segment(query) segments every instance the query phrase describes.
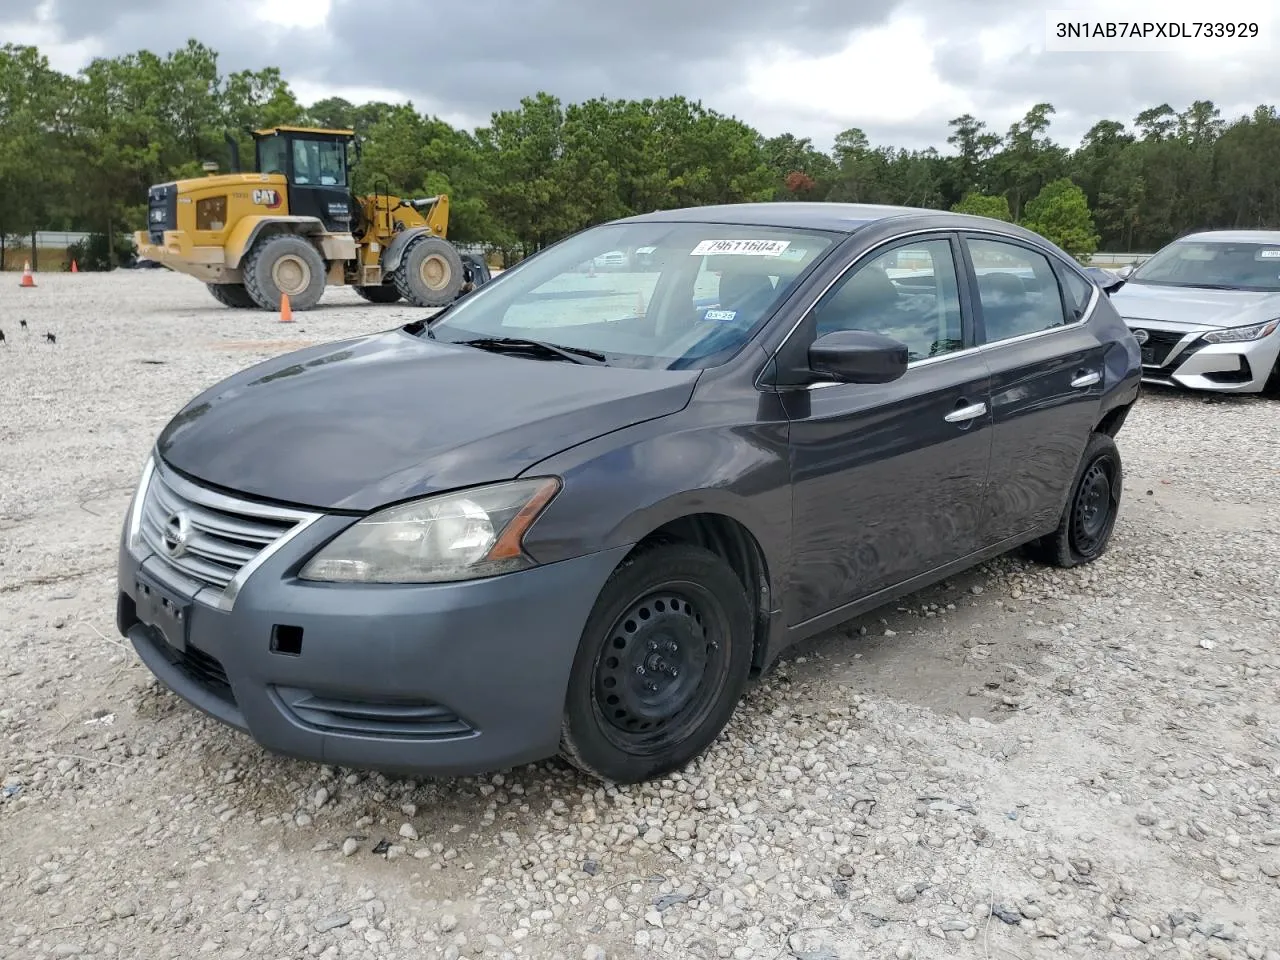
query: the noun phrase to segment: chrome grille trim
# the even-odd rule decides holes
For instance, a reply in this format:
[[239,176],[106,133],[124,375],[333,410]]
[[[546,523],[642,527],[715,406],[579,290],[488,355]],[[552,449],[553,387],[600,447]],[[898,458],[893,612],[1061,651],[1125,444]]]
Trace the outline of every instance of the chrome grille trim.
[[[250,575],[283,546],[324,515],[319,513],[245,500],[198,486],[168,469],[153,457],[146,467],[130,519],[129,547],[139,559],[148,559],[146,567],[159,567],[175,581],[195,586],[194,599],[220,610],[232,610],[236,596]],[[163,533],[167,521],[180,510],[189,519],[190,531],[185,554],[173,558],[164,547]]]

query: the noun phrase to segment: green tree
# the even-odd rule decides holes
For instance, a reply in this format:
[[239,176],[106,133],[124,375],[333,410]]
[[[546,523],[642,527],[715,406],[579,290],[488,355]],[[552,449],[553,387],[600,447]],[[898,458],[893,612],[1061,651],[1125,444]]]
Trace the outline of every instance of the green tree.
[[1099,236],[1095,232],[1094,224],[1084,192],[1068,178],[1060,178],[1045,185],[1035,197],[1027,203],[1021,225],[1039,234],[1083,262],[1098,249]]
[[[6,44],[0,48],[0,268],[3,268],[6,239],[11,236],[29,237],[55,220],[65,218],[71,209],[65,199],[69,196],[74,175],[69,154],[72,143],[69,111],[70,81],[50,67],[48,61],[35,47]],[[33,243],[30,258],[38,261],[38,252]]]
[[1007,198],[1003,195],[987,195],[971,191],[964,196],[961,201],[951,207],[952,211],[960,213],[992,218],[1008,222],[1013,221]]

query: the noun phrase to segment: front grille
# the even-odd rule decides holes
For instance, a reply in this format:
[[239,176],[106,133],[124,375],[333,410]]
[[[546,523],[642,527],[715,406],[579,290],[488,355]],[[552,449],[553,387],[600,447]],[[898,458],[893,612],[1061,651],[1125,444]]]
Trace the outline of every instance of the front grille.
[[229,702],[234,702],[229,680],[222,665],[217,659],[197,648],[188,644],[184,651],[177,655],[177,664],[190,678],[201,685],[210,692]]
[[145,494],[140,518],[139,535],[143,545],[162,563],[197,587],[224,591],[243,569],[312,515],[288,509],[235,498],[206,489],[158,467],[152,474]]
[[1161,367],[1165,365],[1173,351],[1186,335],[1185,333],[1147,329],[1148,338],[1146,342],[1141,345],[1144,365]]
[[177,200],[178,196],[176,182],[151,187],[148,192],[148,225],[149,239],[154,243],[162,243],[164,230],[175,230],[177,226]]

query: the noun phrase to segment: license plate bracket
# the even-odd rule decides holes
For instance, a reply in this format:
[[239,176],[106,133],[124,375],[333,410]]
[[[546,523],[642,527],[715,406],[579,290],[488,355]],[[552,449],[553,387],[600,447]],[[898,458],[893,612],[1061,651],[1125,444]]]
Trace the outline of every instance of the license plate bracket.
[[1141,362],[1145,365],[1156,365],[1155,348],[1153,347],[1143,346],[1141,349]]
[[167,644],[178,652],[186,652],[191,604],[140,572],[136,577],[135,603],[138,619],[159,632]]

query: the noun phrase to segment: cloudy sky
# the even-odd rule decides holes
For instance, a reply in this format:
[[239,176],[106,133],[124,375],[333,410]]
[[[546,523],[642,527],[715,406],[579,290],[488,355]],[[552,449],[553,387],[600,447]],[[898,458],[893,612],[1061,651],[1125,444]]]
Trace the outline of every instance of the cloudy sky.
[[[786,4],[752,0],[490,0],[466,11],[466,4],[405,0],[0,0],[0,42],[36,43],[59,69],[73,72],[93,57],[147,49],[166,52],[193,36],[219,51],[223,71],[278,65],[304,103],[329,95],[414,102],[418,108],[469,128],[486,122],[492,111],[517,106],[520,97],[544,88],[569,102],[599,96],[642,98],[681,94],[747,121],[767,135],[790,131],[826,149],[837,132],[857,125],[876,143],[946,149],[947,121],[968,111],[1001,133],[1038,100],[1055,105],[1053,136],[1072,145],[1091,124],[1105,117],[1129,122],[1141,109],[1166,102],[1180,110],[1195,99],[1211,99],[1228,119],[1280,98],[1279,50],[1280,3],[1189,0],[794,0]],[[1072,19],[1193,22],[1206,19],[1259,23],[1258,37],[1217,41],[1097,41],[1090,50],[1055,50],[1049,40],[1050,12]]]

